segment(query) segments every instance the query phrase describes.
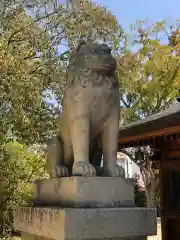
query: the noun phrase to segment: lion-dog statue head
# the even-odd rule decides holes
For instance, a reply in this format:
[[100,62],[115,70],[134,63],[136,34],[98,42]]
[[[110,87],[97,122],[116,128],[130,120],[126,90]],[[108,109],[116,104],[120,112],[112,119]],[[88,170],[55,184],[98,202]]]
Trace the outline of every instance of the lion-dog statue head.
[[117,86],[117,82],[115,78],[116,61],[114,57],[112,56],[111,51],[111,50],[108,45],[89,42],[81,41],[74,52],[73,52],[69,62],[69,65],[67,69],[67,83],[69,86],[75,84],[79,83],[83,85],[84,84],[102,84],[103,81],[108,81],[112,84]]

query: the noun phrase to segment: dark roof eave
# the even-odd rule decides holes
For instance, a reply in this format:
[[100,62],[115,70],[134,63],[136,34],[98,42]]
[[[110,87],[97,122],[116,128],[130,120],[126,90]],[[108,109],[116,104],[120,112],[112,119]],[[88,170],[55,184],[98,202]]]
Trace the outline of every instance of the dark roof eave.
[[119,138],[121,143],[121,139],[125,138],[129,138],[134,137],[142,136],[148,133],[153,132],[178,126],[180,125],[180,104],[178,103],[171,107],[166,110],[162,111],[147,118],[121,127],[119,131]]

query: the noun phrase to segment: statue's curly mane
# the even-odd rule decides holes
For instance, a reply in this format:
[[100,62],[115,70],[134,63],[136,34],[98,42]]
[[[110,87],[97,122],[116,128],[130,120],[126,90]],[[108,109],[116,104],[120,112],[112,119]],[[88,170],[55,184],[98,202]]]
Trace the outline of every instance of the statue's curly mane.
[[104,83],[108,84],[108,85],[117,87],[118,83],[115,73],[116,63],[115,59],[111,56],[111,50],[108,46],[104,44],[100,44],[81,42],[78,46],[76,50],[72,55],[70,59],[66,77],[67,85],[69,87],[73,85],[78,85],[85,86],[89,84],[94,85],[100,85]]

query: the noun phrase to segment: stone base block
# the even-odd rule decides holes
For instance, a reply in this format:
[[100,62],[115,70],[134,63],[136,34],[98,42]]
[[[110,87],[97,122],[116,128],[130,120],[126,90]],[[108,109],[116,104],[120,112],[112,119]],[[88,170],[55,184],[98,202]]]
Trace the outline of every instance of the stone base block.
[[[22,232],[21,236],[21,240],[53,240],[53,239],[42,237],[32,234],[26,233],[27,232]],[[134,237],[130,238],[119,238],[115,240],[147,240],[147,237]],[[105,240],[107,239],[102,239]],[[59,239],[61,239],[60,237]]]
[[55,240],[85,240],[92,239],[96,240],[101,239],[130,239],[133,237],[149,236],[157,234],[156,209],[140,208],[129,208],[87,209],[82,208],[78,209],[66,208],[62,209],[50,208],[36,208],[26,207],[24,208],[18,208],[15,213],[14,222],[15,231],[16,230]]
[[114,207],[121,207],[134,206],[134,184],[131,179],[127,179],[106,177],[69,177],[64,178],[54,179],[49,179],[39,180],[35,182],[34,201],[34,205],[37,206],[77,207]]
[[40,236],[39,236],[32,234],[24,232],[22,232],[21,235],[21,240],[54,240],[49,238],[48,238]]

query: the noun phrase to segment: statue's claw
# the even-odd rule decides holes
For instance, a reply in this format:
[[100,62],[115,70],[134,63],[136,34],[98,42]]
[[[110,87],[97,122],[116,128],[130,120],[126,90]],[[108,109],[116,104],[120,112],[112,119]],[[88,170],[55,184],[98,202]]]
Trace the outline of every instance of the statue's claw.
[[88,162],[82,161],[80,162],[75,163],[73,167],[72,174],[74,176],[84,176],[91,177],[96,176],[96,172],[95,167]]
[[125,171],[123,167],[118,165],[117,163],[115,166],[110,166],[106,169],[104,171],[102,175],[108,177],[116,177],[125,178]]
[[55,168],[55,171],[53,173],[52,178],[56,178],[67,177],[69,176],[69,173],[67,167],[62,166],[58,166],[58,164]]

